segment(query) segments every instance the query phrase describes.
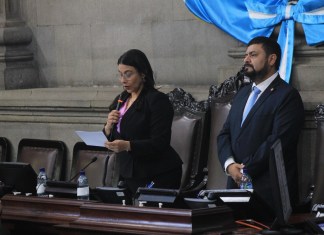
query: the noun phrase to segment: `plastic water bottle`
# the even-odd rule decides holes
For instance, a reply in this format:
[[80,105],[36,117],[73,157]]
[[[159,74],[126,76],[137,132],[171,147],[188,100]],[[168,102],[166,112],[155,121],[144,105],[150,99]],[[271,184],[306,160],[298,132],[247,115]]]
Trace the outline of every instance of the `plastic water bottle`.
[[242,176],[240,184],[240,189],[253,189],[252,178],[246,173],[246,169],[243,169]]
[[88,179],[85,174],[85,171],[81,170],[80,173],[77,183],[77,199],[80,200],[89,200],[89,188]]
[[45,168],[40,168],[39,173],[37,179],[37,184],[36,188],[37,194],[38,196],[42,196],[45,195],[45,192],[47,180],[47,176],[45,170]]

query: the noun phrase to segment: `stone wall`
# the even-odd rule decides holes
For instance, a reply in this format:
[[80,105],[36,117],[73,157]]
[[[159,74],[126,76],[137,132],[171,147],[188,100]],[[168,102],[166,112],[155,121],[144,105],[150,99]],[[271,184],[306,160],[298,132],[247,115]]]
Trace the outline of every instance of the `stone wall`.
[[32,40],[32,32],[31,30],[20,17],[20,7],[19,0],[12,0],[8,1],[0,1],[0,90],[5,89],[22,89],[39,87],[38,70],[34,62],[34,53],[28,47]]
[[118,76],[116,64],[118,57],[128,49],[135,48],[143,50],[147,55],[152,64],[158,84],[179,85],[190,85],[211,84],[223,79],[220,75],[219,69],[224,66],[235,63],[233,59],[227,55],[227,49],[239,45],[237,41],[211,25],[203,22],[194,17],[185,6],[183,0],[71,0],[67,1],[63,0],[20,0],[21,16],[32,30],[34,36],[33,45],[39,66],[41,87],[86,86],[105,86],[118,84]]
[[[181,0],[56,0],[14,0],[1,2],[0,9],[3,31],[13,29],[7,24],[23,26],[23,30],[18,29],[26,39],[23,44],[26,48],[19,53],[29,51],[29,61],[33,61],[38,69],[39,89],[6,90],[2,76],[0,84],[0,125],[1,135],[8,138],[12,146],[11,161],[16,159],[19,141],[23,138],[35,138],[61,140],[65,142],[68,148],[68,172],[70,165],[73,147],[76,142],[81,140],[74,134],[74,130],[96,130],[101,129],[106,117],[107,107],[120,89],[116,63],[119,56],[129,48],[137,48],[144,51],[151,62],[155,75],[157,84],[166,92],[176,87],[182,87],[189,91],[198,99],[207,99],[209,85],[219,83],[224,77],[220,72],[226,65],[235,63],[235,60],[227,55],[228,48],[240,45],[237,41],[214,27],[195,18],[187,9]],[[227,77],[235,73],[240,66],[240,62],[227,72]],[[3,46],[4,54],[11,46]],[[19,81],[16,81],[17,88],[29,88],[19,86]],[[8,44],[14,44],[12,36]],[[6,68],[7,64],[3,61],[2,65]],[[0,73],[4,76],[4,70]]]
[[[4,90],[3,74],[6,63],[0,62],[0,124],[1,136],[7,137],[11,141],[12,153],[11,160],[15,160],[18,144],[21,138],[33,138],[62,140],[67,144],[68,150],[69,169],[74,144],[81,140],[75,135],[74,130],[100,130],[107,115],[107,107],[120,90],[116,61],[123,52],[131,48],[141,49],[147,54],[155,73],[157,83],[165,93],[176,87],[181,87],[192,93],[197,100],[207,99],[209,86],[220,83],[237,72],[241,66],[245,49],[244,45],[213,26],[197,19],[187,10],[182,0],[13,0],[0,2],[5,3],[12,2],[16,8],[14,17],[32,32],[32,41],[23,45],[32,53],[33,63],[38,68],[40,89]],[[313,114],[316,105],[324,101],[323,83],[324,54],[323,47],[310,47],[306,45],[302,29],[296,24],[295,56],[291,82],[301,93],[306,109],[306,120],[299,153],[306,170],[301,172],[305,185],[312,180],[313,161],[315,154],[316,127]],[[0,6],[0,21],[7,22],[6,16]],[[8,48],[0,46],[0,53]],[[3,22],[2,27],[8,27]]]

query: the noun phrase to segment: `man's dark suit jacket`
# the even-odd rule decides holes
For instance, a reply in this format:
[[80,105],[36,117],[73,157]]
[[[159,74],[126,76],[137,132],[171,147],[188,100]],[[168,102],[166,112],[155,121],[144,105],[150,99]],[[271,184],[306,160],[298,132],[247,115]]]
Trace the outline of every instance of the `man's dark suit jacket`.
[[[171,136],[171,129],[174,111],[167,95],[155,89],[149,90],[142,90],[139,96],[130,108],[126,112],[121,120],[120,127],[120,135],[114,129],[114,135],[115,139],[121,139],[130,141],[131,151],[129,152],[124,151],[118,154],[120,161],[120,174],[125,178],[142,178],[146,177],[150,178],[164,172],[177,168],[183,164],[179,156],[170,144]],[[125,91],[122,96],[124,101],[125,102],[130,95]],[[116,106],[118,97],[117,96],[112,106]]]
[[[244,164],[248,174],[252,177],[253,187],[257,194],[266,201],[269,205],[273,205],[272,193],[269,171],[269,164],[270,148],[277,139],[281,139],[289,191],[292,207],[298,202],[298,185],[297,162],[297,147],[298,139],[304,120],[304,110],[302,101],[298,91],[289,85],[278,76],[261,95],[246,118],[242,126],[241,125],[243,111],[251,90],[251,85],[243,87],[236,95],[234,99],[227,119],[218,137],[218,153],[220,162],[223,167],[225,162],[230,156],[234,157],[235,162]],[[230,176],[227,185],[228,188],[236,188],[238,187]]]

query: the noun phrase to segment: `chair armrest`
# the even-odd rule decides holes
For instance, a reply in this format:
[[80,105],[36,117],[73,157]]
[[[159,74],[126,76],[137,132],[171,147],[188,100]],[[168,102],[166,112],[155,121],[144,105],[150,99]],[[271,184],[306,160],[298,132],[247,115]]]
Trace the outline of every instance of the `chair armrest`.
[[204,176],[201,182],[196,186],[194,188],[184,189],[181,190],[181,195],[183,195],[185,197],[196,197],[201,190],[206,189],[206,187],[208,179],[208,169],[206,166],[203,170]]

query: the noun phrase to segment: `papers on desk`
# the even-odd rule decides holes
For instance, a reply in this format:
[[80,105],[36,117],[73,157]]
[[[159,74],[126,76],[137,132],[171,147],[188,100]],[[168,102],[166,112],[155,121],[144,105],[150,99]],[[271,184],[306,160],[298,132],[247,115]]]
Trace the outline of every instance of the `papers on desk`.
[[213,197],[214,196],[216,195],[218,197],[225,203],[246,203],[250,202],[252,194],[253,194],[253,189],[215,189],[213,190],[203,190],[198,194],[201,196],[207,197],[208,194],[211,193]]
[[105,147],[104,143],[108,140],[102,131],[93,131],[95,132],[87,131],[75,131],[78,136],[88,145],[93,146]]
[[238,202],[244,203],[244,202],[246,203],[250,201],[251,197],[220,197],[221,200],[225,203],[240,203]]

